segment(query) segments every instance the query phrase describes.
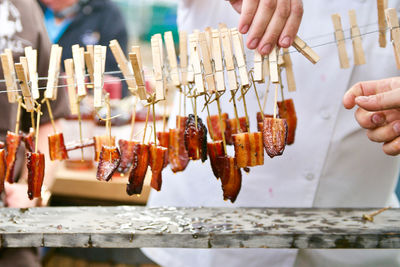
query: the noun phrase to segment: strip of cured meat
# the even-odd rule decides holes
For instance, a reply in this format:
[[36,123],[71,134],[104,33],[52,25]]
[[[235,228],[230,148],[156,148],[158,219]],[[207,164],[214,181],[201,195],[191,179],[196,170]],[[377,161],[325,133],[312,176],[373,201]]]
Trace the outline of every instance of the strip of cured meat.
[[[222,133],[219,116],[217,115],[207,116],[207,124],[210,134],[211,137],[213,141],[221,141],[222,139]],[[227,113],[222,113],[221,115],[223,127],[225,130],[225,135],[226,143],[229,145],[233,144],[232,143],[232,135],[231,126],[229,122],[229,117]]]
[[[169,145],[169,132],[157,132],[157,138],[159,142],[159,145],[168,149]],[[169,162],[168,155],[168,151],[165,153],[167,153],[165,162],[164,167],[166,167],[167,166]]]
[[131,170],[129,174],[129,182],[126,190],[128,195],[141,194],[144,182],[149,164],[150,156],[149,145],[138,143],[134,145],[133,152],[133,158]]
[[[263,130],[263,115],[262,117],[261,112],[257,112],[257,130],[260,132],[264,131]],[[264,114],[264,119],[265,117],[269,118],[273,118],[273,115],[268,114]]]
[[168,158],[171,168],[171,169],[174,173],[179,172],[185,170],[189,162],[188,152],[187,151],[185,147],[184,140],[184,128],[180,129],[170,129],[169,136]]
[[224,200],[229,200],[234,203],[240,191],[242,178],[241,171],[239,167],[237,166],[235,158],[229,156],[217,157],[218,165],[222,166],[221,167],[221,180]]
[[120,153],[117,147],[113,146],[102,146],[102,148],[100,154],[98,167],[97,171],[96,178],[101,181],[109,181],[112,177],[114,173],[117,169],[120,163]]
[[287,124],[285,119],[264,118],[263,131],[263,141],[265,149],[268,155],[272,158],[275,156],[282,155],[285,148],[287,138],[288,130]]
[[234,146],[235,152],[235,157],[237,162],[237,166],[240,168],[250,167],[264,164],[263,136],[261,132],[255,132],[253,133],[242,133],[233,135]]
[[0,148],[0,193],[4,190],[4,186],[6,170],[6,159],[5,161],[6,154],[6,150],[4,148]]
[[221,177],[221,167],[218,163],[217,157],[222,157],[226,155],[223,145],[223,141],[214,141],[216,142],[211,142],[207,143],[207,149],[210,161],[211,167],[215,177],[218,179]]
[[34,152],[35,150],[35,144],[34,140],[35,136],[35,133],[33,128],[30,128],[30,130],[28,134],[24,134],[23,136],[23,140],[25,144],[26,150],[30,152]]
[[28,181],[28,195],[29,199],[31,199],[41,197],[41,190],[44,178],[45,164],[45,159],[44,154],[43,154],[39,152],[27,152],[26,156],[27,156]]
[[20,135],[9,131],[7,132],[6,141],[6,147],[7,151],[6,160],[6,167],[7,165],[6,172],[6,176],[5,178],[7,182],[12,183],[14,182],[14,170],[16,159],[17,152],[22,140],[22,135]]
[[62,133],[55,133],[57,134],[50,135],[48,136],[49,152],[50,158],[52,161],[57,160],[63,160],[68,159],[68,155],[66,147],[64,142],[64,138]]
[[120,139],[118,142],[121,155],[121,160],[117,170],[120,173],[127,173],[130,169],[133,163],[134,155],[134,146],[140,142],[137,141]]
[[[236,118],[229,119],[229,122],[231,127],[231,131],[232,135],[235,134],[239,134],[237,133],[243,132],[241,133],[247,132],[248,127],[247,126],[246,117],[239,117],[238,120],[239,118],[240,128],[240,132],[239,130],[238,123]],[[233,142],[233,139],[232,140]]]
[[195,115],[190,114],[186,123],[184,135],[184,139],[185,147],[188,152],[188,155],[191,160],[196,160],[201,159],[202,162],[206,161],[207,157],[207,129],[202,122],[201,118],[197,118],[197,129],[196,126],[196,122]]
[[290,145],[294,143],[295,139],[295,133],[297,125],[297,118],[293,100],[291,99],[285,99],[284,101],[278,102],[277,103],[279,110],[279,117],[283,119],[286,119],[288,127],[288,133],[287,144]]
[[163,147],[152,144],[149,149],[150,151],[150,157],[149,164],[152,172],[152,176],[150,186],[156,190],[159,191],[161,190],[162,182],[162,171],[164,167],[164,164],[166,152],[167,149]]
[[[94,139],[95,155],[94,159],[96,162],[99,161],[101,151],[103,146],[106,145],[104,146],[110,145],[109,136],[107,135],[102,135],[100,136],[94,136],[93,139]],[[111,138],[111,145],[114,146],[115,146],[115,138],[113,135]]]

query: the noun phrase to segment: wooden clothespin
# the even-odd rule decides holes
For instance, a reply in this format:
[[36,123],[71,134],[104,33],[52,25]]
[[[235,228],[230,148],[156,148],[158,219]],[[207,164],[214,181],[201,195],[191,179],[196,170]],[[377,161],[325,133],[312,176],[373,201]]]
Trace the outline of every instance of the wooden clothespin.
[[386,18],[391,34],[391,40],[394,50],[395,57],[397,66],[397,69],[400,69],[400,35],[399,22],[396,10],[397,9],[391,8],[385,10]]
[[18,101],[18,95],[19,95],[17,91],[18,89],[17,84],[13,58],[11,49],[5,49],[1,56],[2,65],[4,76],[6,82],[6,86],[7,90],[8,100],[10,103],[14,103]]
[[132,67],[137,85],[138,86],[137,93],[138,96],[140,100],[146,100],[147,98],[145,83],[141,62],[141,58],[140,47],[137,46],[137,49],[131,49],[136,52],[129,53],[129,56]]
[[193,42],[192,44],[189,40],[189,62],[187,70],[187,77],[188,83],[194,83],[194,79],[193,62],[193,54],[190,52],[194,50],[193,46]]
[[179,53],[180,60],[181,80],[182,85],[186,86],[187,84],[188,86],[188,80],[187,76],[188,70],[188,58],[187,39],[187,33],[184,31],[179,31],[179,47],[180,55]]
[[295,49],[306,57],[311,63],[316,64],[320,59],[319,55],[312,49],[298,36],[296,36],[292,45]]
[[32,47],[25,47],[25,56],[27,60],[28,67],[29,79],[32,95],[33,99],[37,99],[40,98],[40,95],[38,87],[38,83],[37,64],[37,50],[32,49]]
[[289,53],[289,49],[285,48],[283,50],[283,54],[284,66],[286,70],[286,77],[287,81],[288,89],[289,92],[293,92],[296,91],[296,85],[293,71],[291,58]]
[[[204,33],[205,31],[205,34],[209,51],[212,51],[213,47],[211,46],[213,45],[212,42],[212,28],[210,27],[206,27]],[[211,55],[211,52],[210,53]]]
[[26,71],[22,63],[15,63],[15,68],[18,79],[20,81],[20,85],[23,97],[27,112],[31,112],[34,111],[34,101],[32,97],[30,89],[29,89]]
[[60,67],[62,52],[62,47],[56,44],[53,44],[51,49],[50,56],[47,85],[46,87],[45,96],[46,99],[55,100],[57,96],[58,76],[59,78]]
[[128,61],[125,56],[117,40],[111,40],[109,46],[114,56],[125,79],[129,89],[134,91],[137,88],[136,83],[134,79],[133,78],[133,74],[130,68],[129,69]]
[[349,10],[350,29],[353,47],[354,60],[354,64],[357,65],[362,65],[366,63],[363,46],[362,45],[362,40],[360,30],[357,24],[357,21],[356,14],[355,10]]
[[78,113],[78,107],[75,84],[74,75],[74,64],[72,59],[66,59],[64,62],[65,69],[67,78],[66,77],[68,93],[69,101],[70,111],[72,115],[77,115]]
[[245,86],[243,87],[249,86],[249,80],[247,68],[246,60],[244,52],[244,47],[242,39],[237,29],[233,28],[229,31],[231,31],[232,40],[233,42],[233,46],[235,53],[236,62],[238,66],[240,80],[241,82],[241,86]]
[[210,93],[214,93],[216,89],[214,76],[213,72],[213,68],[211,60],[210,50],[210,46],[208,44],[206,34],[205,32],[200,32],[199,35],[199,41],[201,50],[203,66],[204,68],[204,72],[205,80],[207,84],[209,94]]
[[215,71],[216,85],[216,91],[221,92],[225,91],[225,88],[224,69],[222,57],[220,34],[219,30],[215,29],[213,30],[212,31],[212,55],[214,62]]
[[85,83],[85,79],[84,64],[82,55],[82,51],[79,46],[78,44],[72,46],[72,52],[74,64],[75,76],[78,90],[77,91],[78,98],[86,96],[87,93]]
[[29,71],[27,58],[23,56],[22,55],[19,59],[21,64],[23,65],[27,80],[28,82],[29,80]]
[[151,39],[152,56],[153,62],[153,68],[155,83],[155,89],[156,101],[163,100],[165,99],[165,94],[164,81],[161,56],[161,50],[159,37],[157,35],[153,35]]
[[196,90],[195,94],[203,94],[205,91],[202,69],[201,64],[200,53],[199,38],[199,34],[194,33],[189,35],[189,40],[191,51],[190,51],[192,67],[193,67],[194,77],[195,82]]
[[228,82],[229,88],[230,90],[234,90],[238,89],[237,77],[236,76],[235,67],[233,57],[232,47],[231,42],[229,30],[222,24],[221,23],[220,32],[225,62],[228,78]]
[[264,82],[264,58],[256,49],[254,52],[254,81],[259,82]]
[[180,83],[178,67],[176,54],[174,42],[172,33],[173,32],[169,31],[164,33],[164,38],[167,51],[168,60],[170,68],[170,74],[172,82],[174,86],[179,87]]
[[335,32],[335,37],[338,49],[338,51],[340,63],[341,68],[348,68],[350,67],[348,55],[346,49],[346,43],[341,21],[341,18],[339,14],[334,14],[331,16]]
[[84,52],[85,64],[90,77],[90,80],[93,84],[94,82],[94,75],[93,77],[94,71],[94,46],[92,45],[87,45],[86,47],[86,51]]
[[271,52],[269,55],[269,63],[270,75],[270,79],[272,83],[279,83],[279,78],[278,61],[278,57],[279,49],[276,45],[271,51]]
[[379,46],[384,48],[385,46],[386,48],[386,28],[387,26],[385,16],[385,11],[388,7],[388,1],[386,0],[377,0],[378,21],[379,29]]
[[94,54],[93,75],[94,81],[93,79],[94,85],[94,107],[97,108],[101,108],[102,106],[102,102],[104,75],[104,69],[103,65],[105,65],[105,62],[103,62],[103,50],[101,45],[96,45],[94,48]]

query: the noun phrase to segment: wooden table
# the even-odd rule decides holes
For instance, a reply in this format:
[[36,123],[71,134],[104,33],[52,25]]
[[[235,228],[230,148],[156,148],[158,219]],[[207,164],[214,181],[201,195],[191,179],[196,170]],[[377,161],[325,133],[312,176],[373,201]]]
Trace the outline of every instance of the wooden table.
[[23,209],[0,208],[0,234],[2,247],[93,247],[116,248],[158,247],[204,248],[365,248],[400,248],[400,209],[390,209],[376,216],[374,222],[365,221],[361,215],[370,213],[376,209],[336,209],[248,208],[150,208],[136,206],[119,206],[115,207],[54,207]]
[[146,177],[141,195],[128,196],[126,192],[126,186],[128,182],[128,176],[114,178],[108,182],[98,181],[96,178],[96,169],[84,170],[72,170],[65,168],[63,164],[60,164],[60,167],[57,172],[55,177],[55,181],[51,190],[53,195],[57,195],[65,197],[77,197],[81,198],[111,201],[136,204],[146,204],[150,191],[150,183],[151,173],[149,170]]

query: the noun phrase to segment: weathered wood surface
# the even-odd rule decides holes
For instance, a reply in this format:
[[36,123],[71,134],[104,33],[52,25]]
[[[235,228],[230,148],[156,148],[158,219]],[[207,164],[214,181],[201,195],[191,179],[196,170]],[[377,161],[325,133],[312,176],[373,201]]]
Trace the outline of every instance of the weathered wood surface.
[[117,207],[61,207],[33,208],[29,210],[0,208],[0,234],[2,247],[28,247],[32,246],[61,247],[116,247],[120,248],[147,247],[219,248],[400,248],[400,209],[390,209],[376,216],[374,222],[363,221],[362,215],[375,211],[375,209],[289,209],[259,208],[151,208],[127,206]]

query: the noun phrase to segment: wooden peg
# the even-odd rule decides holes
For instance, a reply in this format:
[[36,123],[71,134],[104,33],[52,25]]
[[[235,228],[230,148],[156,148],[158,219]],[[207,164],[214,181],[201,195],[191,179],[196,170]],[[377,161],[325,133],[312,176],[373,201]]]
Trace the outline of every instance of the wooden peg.
[[298,36],[296,36],[292,45],[295,49],[306,57],[311,63],[316,64],[320,59],[319,55],[312,49]]
[[354,64],[357,65],[362,65],[366,63],[363,46],[362,45],[362,40],[360,30],[357,23],[356,13],[355,10],[349,10],[350,28],[351,35],[353,47],[354,60]]
[[56,95],[58,83],[58,79],[60,67],[59,66],[61,56],[62,52],[62,47],[58,46],[57,44],[53,44],[51,49],[50,56],[48,73],[47,86],[46,84],[45,98],[49,99],[54,100],[56,99]]
[[18,90],[15,71],[13,58],[11,49],[5,49],[1,56],[2,65],[4,77],[6,82],[6,86],[7,90],[8,100],[10,103],[14,103],[18,101],[18,94],[17,90]]
[[203,65],[204,69],[205,80],[207,84],[209,94],[210,93],[214,93],[216,89],[215,85],[215,81],[213,72],[213,68],[211,60],[210,50],[210,46],[208,44],[206,34],[205,32],[201,32],[200,34],[199,32],[199,42],[201,50],[202,58]]
[[29,72],[27,58],[23,56],[22,56],[18,59],[20,59],[20,63],[22,64],[26,75],[27,81],[30,81],[28,80],[29,76]]
[[385,9],[387,9],[388,5],[388,1],[386,0],[377,0],[378,21],[379,29],[379,46],[383,48],[387,47],[386,46],[386,28],[387,26],[385,16]]
[[386,19],[391,33],[391,40],[394,50],[395,57],[397,66],[397,69],[400,69],[400,35],[399,22],[396,10],[397,9],[391,8],[385,10]]
[[231,31],[230,29],[233,43],[233,47],[235,52],[235,56],[238,67],[240,80],[241,80],[241,85],[244,86],[249,86],[249,80],[247,68],[245,55],[244,52],[244,45],[242,44],[242,40],[238,31],[236,28],[232,28]]
[[103,85],[103,65],[102,54],[103,54],[101,45],[96,45],[94,48],[94,62],[93,66],[94,90],[94,108],[101,108],[102,106]]
[[233,58],[232,46],[231,43],[230,34],[227,28],[222,24],[220,28],[220,31],[224,56],[225,62],[228,78],[228,83],[230,90],[234,90],[238,89],[238,85],[237,80]]
[[348,56],[346,49],[346,43],[341,21],[341,18],[339,14],[334,14],[331,16],[335,32],[335,36],[336,42],[338,48],[338,52],[340,63],[341,68],[349,68],[350,66]]
[[155,87],[156,91],[155,93],[156,97],[156,101],[165,99],[165,93],[164,86],[163,73],[161,61],[161,52],[159,38],[156,36],[152,36],[151,41],[152,54],[153,66],[153,70],[155,82]]
[[199,38],[199,34],[194,33],[189,35],[189,41],[191,49],[190,53],[191,55],[192,62],[191,62],[193,67],[194,77],[196,89],[196,94],[201,94],[205,92],[205,90],[203,76],[200,57],[200,52],[199,41],[198,36]]
[[272,83],[279,83],[278,63],[278,61],[277,63],[278,57],[279,49],[276,45],[271,51],[271,52],[269,55],[269,63],[270,75],[270,79]]
[[31,112],[34,111],[34,102],[28,85],[26,72],[22,63],[15,63],[15,68],[18,79],[20,81],[20,85],[23,97],[27,112]]
[[[133,53],[129,53],[129,56],[133,71],[138,88],[137,90],[137,94],[141,101],[142,100],[146,100],[147,98],[146,92],[145,85],[142,68],[140,64],[140,54],[139,54],[132,52]],[[136,52],[140,52],[140,50]]]
[[[210,27],[206,27],[205,30],[205,34],[209,51],[212,51],[213,48],[212,47],[213,43],[212,45],[212,28]],[[211,52],[210,53],[211,55]]]
[[35,100],[40,98],[40,95],[38,87],[38,83],[37,64],[37,50],[32,49],[32,47],[25,47],[25,55],[27,60],[28,66],[29,79],[31,87],[32,96]]
[[132,46],[131,48],[131,52],[136,54],[138,62],[139,67],[142,72],[143,75],[143,71],[142,58],[140,46]]
[[188,85],[188,80],[187,76],[188,68],[188,58],[187,39],[187,32],[183,31],[179,31],[179,49],[180,53],[179,55],[180,59],[180,63],[181,77],[182,85]]
[[254,52],[254,81],[259,82],[264,82],[264,59],[262,55],[256,50]]
[[134,79],[133,78],[133,74],[129,67],[128,62],[120,46],[120,45],[117,40],[111,40],[109,46],[123,75],[130,90],[135,90],[136,88],[136,83]]
[[263,59],[263,77],[270,77],[269,61],[269,57],[268,56],[264,56]]
[[172,82],[174,86],[179,87],[180,83],[178,67],[176,54],[174,42],[172,33],[173,32],[169,31],[164,33],[164,38],[167,51],[168,60],[170,68],[170,74]]
[[68,95],[69,101],[70,111],[72,115],[77,115],[78,113],[77,100],[75,84],[74,77],[74,64],[72,59],[66,59],[64,62],[65,69],[67,78],[66,79],[67,83]]
[[286,77],[287,81],[288,89],[289,92],[293,92],[296,91],[296,85],[293,71],[291,58],[289,53],[289,49],[285,48],[283,50],[283,54],[284,66],[286,70]]
[[215,30],[212,30],[212,55],[214,62],[215,70],[216,86],[216,90],[220,92],[222,92],[226,90],[225,86],[224,69],[222,57],[221,42],[220,37],[220,33],[217,29],[213,29]]
[[93,67],[94,61],[93,56],[89,51],[85,51],[84,53],[85,63],[87,70],[89,74],[90,80],[93,84],[94,82],[94,65]]
[[82,97],[86,96],[87,93],[85,85],[84,67],[81,54],[81,50],[79,46],[80,45],[73,45],[72,48],[72,52],[74,64],[75,75],[78,91],[77,93],[78,97]]
[[193,62],[193,57],[194,55],[190,52],[194,50],[194,46],[193,48],[194,43],[190,42],[189,43],[189,62],[187,70],[187,77],[188,83],[194,83],[194,79]]

